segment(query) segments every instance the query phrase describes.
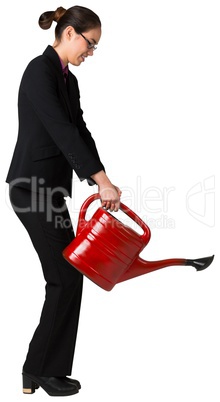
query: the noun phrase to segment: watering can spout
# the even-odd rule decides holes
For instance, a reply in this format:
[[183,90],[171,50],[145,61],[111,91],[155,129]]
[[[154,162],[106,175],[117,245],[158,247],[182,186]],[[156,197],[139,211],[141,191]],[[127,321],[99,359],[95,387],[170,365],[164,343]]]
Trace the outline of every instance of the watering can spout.
[[214,254],[213,256],[206,257],[198,259],[192,260],[190,259],[186,260],[186,265],[192,266],[198,270],[196,271],[200,271],[206,269],[212,262],[214,258]]
[[118,283],[152,272],[159,269],[171,266],[191,266],[195,268],[199,271],[206,269],[212,262],[214,258],[214,255],[212,256],[196,259],[183,259],[177,258],[155,261],[146,261],[142,258],[138,257],[129,268],[122,276],[118,281]]

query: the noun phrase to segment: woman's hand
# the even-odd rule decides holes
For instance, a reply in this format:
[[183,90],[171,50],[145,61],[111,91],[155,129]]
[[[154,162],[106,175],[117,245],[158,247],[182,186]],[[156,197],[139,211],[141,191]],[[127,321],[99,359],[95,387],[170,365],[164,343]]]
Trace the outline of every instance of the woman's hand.
[[102,207],[108,210],[117,212],[120,206],[120,204],[121,190],[116,186],[114,186],[108,178],[104,171],[101,171],[91,176],[94,181],[98,184]]
[[103,186],[99,186],[99,192],[101,199],[101,206],[107,210],[109,209],[111,211],[117,212],[120,206],[120,201],[121,191],[118,187],[111,184],[111,186],[106,186],[108,187]]

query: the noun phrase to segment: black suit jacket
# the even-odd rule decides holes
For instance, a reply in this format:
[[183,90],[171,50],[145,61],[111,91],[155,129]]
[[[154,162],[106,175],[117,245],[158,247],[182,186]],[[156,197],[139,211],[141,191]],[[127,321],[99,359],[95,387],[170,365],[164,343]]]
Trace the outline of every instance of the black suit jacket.
[[18,99],[19,129],[17,141],[6,181],[36,192],[39,187],[54,189],[59,187],[66,190],[67,194],[71,196],[72,170],[76,172],[80,180],[89,179],[92,174],[96,173],[104,168],[100,160],[95,143],[83,119],[83,113],[80,106],[78,83],[76,77],[69,71],[66,84],[65,83],[59,58],[53,47],[48,46],[44,53],[30,62],[23,75],[20,86]]

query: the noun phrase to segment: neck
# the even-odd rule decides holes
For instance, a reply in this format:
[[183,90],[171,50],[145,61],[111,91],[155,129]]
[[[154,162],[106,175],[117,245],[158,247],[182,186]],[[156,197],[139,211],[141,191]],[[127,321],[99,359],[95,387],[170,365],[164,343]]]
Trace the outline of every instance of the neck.
[[68,65],[68,61],[61,49],[59,44],[58,44],[56,40],[53,45],[54,50],[56,51],[64,66],[67,66]]

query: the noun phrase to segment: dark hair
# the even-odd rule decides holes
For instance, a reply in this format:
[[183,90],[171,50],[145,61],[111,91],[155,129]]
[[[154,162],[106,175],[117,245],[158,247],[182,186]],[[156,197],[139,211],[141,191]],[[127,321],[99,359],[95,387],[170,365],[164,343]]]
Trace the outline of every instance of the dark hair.
[[56,39],[60,39],[63,32],[67,26],[72,26],[78,34],[84,32],[86,32],[90,30],[101,26],[101,22],[98,16],[91,10],[85,7],[79,6],[74,6],[66,10],[62,7],[58,7],[56,11],[49,11],[45,12],[40,16],[39,20],[39,24],[42,29],[49,29],[51,26],[53,21],[57,22],[57,25],[55,29],[55,35]]

